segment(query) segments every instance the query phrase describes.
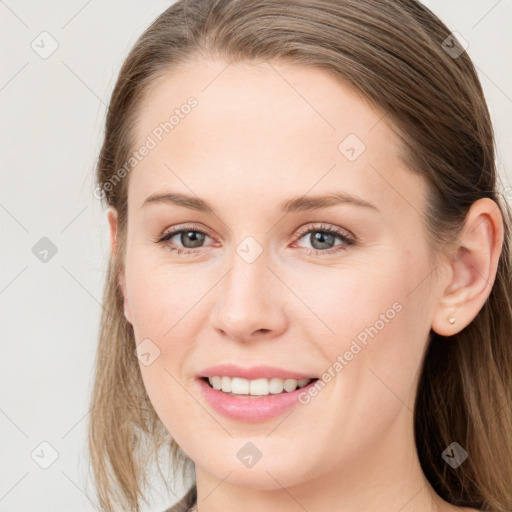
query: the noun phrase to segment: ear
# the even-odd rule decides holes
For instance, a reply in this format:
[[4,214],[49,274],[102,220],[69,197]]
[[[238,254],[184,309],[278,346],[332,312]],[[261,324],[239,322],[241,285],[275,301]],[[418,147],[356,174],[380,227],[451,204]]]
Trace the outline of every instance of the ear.
[[[117,210],[112,207],[108,208],[107,216],[110,228],[110,244],[112,256],[115,258],[119,247],[117,237]],[[119,274],[119,283],[122,290],[123,295],[124,299],[124,314],[128,322],[132,324],[131,318],[131,314],[127,298],[126,289],[125,274],[125,270],[123,267]]]
[[[432,329],[437,333],[443,336],[452,336],[468,325],[477,315],[485,303],[491,291],[496,275],[499,258],[502,248],[504,236],[504,228],[501,212],[497,204],[489,198],[483,198],[473,203],[467,215],[464,227],[456,243],[455,251],[449,259],[451,280],[439,300],[432,323]],[[454,322],[450,322],[450,316]]]

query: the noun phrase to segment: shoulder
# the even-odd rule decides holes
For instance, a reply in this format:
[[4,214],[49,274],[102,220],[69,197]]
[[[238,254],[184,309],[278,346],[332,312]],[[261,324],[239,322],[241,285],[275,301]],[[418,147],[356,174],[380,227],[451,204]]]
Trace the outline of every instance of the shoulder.
[[189,510],[195,503],[197,499],[197,490],[195,484],[186,494],[181,500],[163,512],[189,512]]

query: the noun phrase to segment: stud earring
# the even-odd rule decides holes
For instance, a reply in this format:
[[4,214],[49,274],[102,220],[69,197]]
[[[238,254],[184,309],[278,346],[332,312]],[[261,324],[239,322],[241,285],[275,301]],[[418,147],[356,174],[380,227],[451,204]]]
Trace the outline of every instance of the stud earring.
[[452,326],[455,322],[455,318],[452,316],[451,315],[448,319],[450,324],[452,324]]

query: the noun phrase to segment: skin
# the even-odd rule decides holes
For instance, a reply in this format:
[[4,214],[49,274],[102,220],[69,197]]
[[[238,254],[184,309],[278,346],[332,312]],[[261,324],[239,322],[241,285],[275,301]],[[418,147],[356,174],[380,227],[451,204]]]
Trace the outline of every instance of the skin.
[[[359,511],[406,512],[469,510],[450,505],[435,493],[421,470],[413,438],[413,408],[421,363],[431,328],[447,337],[464,328],[476,315],[490,293],[503,240],[501,212],[492,201],[484,198],[473,205],[460,239],[436,265],[430,255],[421,213],[425,206],[426,182],[402,164],[400,140],[389,123],[352,90],[323,71],[285,63],[228,63],[222,60],[194,61],[161,79],[146,94],[134,129],[136,148],[175,109],[193,95],[199,103],[129,174],[127,248],[120,280],[125,300],[125,315],[134,328],[137,344],[148,337],[161,353],[149,366],[139,365],[153,407],[174,439],[196,464],[199,511]],[[207,366],[229,362],[242,366],[265,364],[320,376],[349,348],[353,339],[397,302],[403,307],[310,402],[259,424],[232,420],[214,412],[201,396],[196,377]],[[328,193],[342,190],[372,203],[377,210],[348,203],[282,215],[277,206],[290,197]],[[194,254],[179,255],[154,241],[170,228],[188,224],[209,233]],[[210,202],[216,214],[196,211],[168,203],[142,204],[151,193],[169,191],[191,194]],[[321,223],[355,237],[356,243],[348,246],[335,236],[329,247],[341,250],[325,256],[311,238]],[[349,161],[337,147],[349,133],[356,134],[367,148],[355,161]],[[262,255],[249,264],[235,250],[248,235],[261,245]],[[250,440],[264,456],[249,469],[235,455]],[[113,208],[108,211],[112,253],[117,254],[117,215]],[[175,235],[166,245],[184,247],[185,235]],[[313,230],[298,237],[300,227]],[[451,314],[457,319],[452,326],[447,320]]]

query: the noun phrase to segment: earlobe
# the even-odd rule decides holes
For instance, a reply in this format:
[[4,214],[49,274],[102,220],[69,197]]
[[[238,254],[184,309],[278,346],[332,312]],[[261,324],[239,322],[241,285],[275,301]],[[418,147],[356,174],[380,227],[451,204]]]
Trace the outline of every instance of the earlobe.
[[485,303],[491,291],[496,275],[499,258],[502,249],[504,234],[504,228],[501,212],[497,204],[489,198],[482,198],[474,203],[467,214],[464,227],[457,241],[457,249],[449,261],[451,279],[439,299],[432,322],[432,330],[443,336],[452,336],[468,325],[477,315]]
[[[112,256],[114,259],[117,255],[118,248],[117,225],[117,211],[113,207],[109,207],[107,214],[110,230],[110,244]],[[122,291],[123,296],[124,300],[124,313],[125,317],[130,324],[132,323],[131,318],[131,314],[127,298],[126,290],[125,269],[123,268],[119,274],[119,285]]]

